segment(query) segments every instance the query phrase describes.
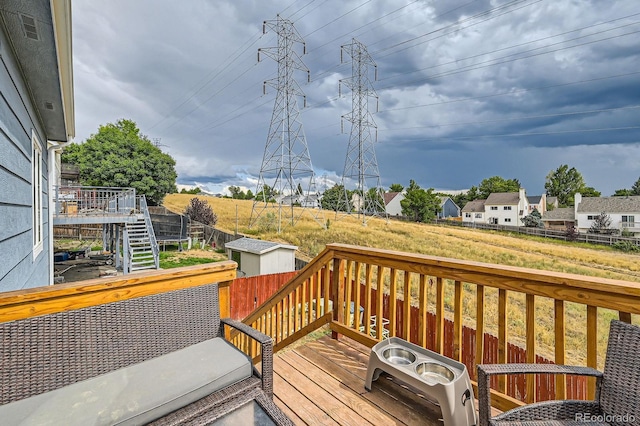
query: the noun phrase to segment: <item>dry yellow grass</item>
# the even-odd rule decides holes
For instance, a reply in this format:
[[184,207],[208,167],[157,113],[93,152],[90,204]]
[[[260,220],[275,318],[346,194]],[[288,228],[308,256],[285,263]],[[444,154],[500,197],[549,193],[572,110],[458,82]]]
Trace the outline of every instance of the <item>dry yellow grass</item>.
[[[308,212],[303,213],[295,227],[285,227],[280,234],[273,230],[262,229],[259,225],[252,229],[248,228],[253,202],[212,197],[200,197],[208,202],[218,217],[217,228],[229,232],[236,231],[236,214],[239,233],[256,236],[262,239],[285,242],[298,246],[299,257],[309,260],[316,256],[329,243],[342,243],[491,263],[634,281],[640,282],[640,264],[636,255],[617,252],[605,246],[589,248],[550,240],[534,239],[471,229],[402,222],[392,220],[388,222],[375,218],[370,219],[365,227],[353,217],[349,216],[336,220],[334,212],[324,212],[324,220],[330,220],[329,229],[325,230],[316,222]],[[183,194],[169,194],[163,204],[172,211],[182,212],[193,195]]]
[[[208,202],[218,217],[217,228],[232,233],[236,230],[240,233],[267,240],[284,242],[298,246],[298,256],[310,260],[323,250],[327,243],[342,243],[490,263],[640,282],[640,267],[637,255],[617,252],[606,246],[589,246],[495,232],[435,225],[403,222],[392,220],[388,222],[375,218],[369,220],[366,227],[350,215],[337,219],[334,212],[324,212],[323,224],[328,218],[331,226],[324,230],[309,212],[303,212],[295,227],[287,226],[279,234],[259,223],[252,229],[248,227],[253,205],[252,201],[226,199],[211,197],[200,197]],[[585,356],[586,307],[568,303],[565,311],[567,328],[567,360],[584,364]],[[538,353],[552,359],[554,350],[553,313],[553,301],[537,297],[537,335]],[[524,295],[512,294],[509,299],[508,315],[511,341],[522,345],[524,340]],[[599,313],[599,362],[603,360],[609,321],[616,316],[614,312],[601,309]],[[465,286],[464,308],[465,324],[475,326],[475,286]],[[182,212],[193,195],[171,194],[165,198],[164,205],[172,211]],[[487,309],[486,314],[487,331],[495,333],[497,329],[497,309]],[[452,317],[453,284],[446,282],[445,299],[448,315]],[[497,291],[488,289],[485,302],[489,306],[497,306]],[[435,300],[434,289],[430,289],[429,301]],[[435,309],[432,301],[429,308]]]

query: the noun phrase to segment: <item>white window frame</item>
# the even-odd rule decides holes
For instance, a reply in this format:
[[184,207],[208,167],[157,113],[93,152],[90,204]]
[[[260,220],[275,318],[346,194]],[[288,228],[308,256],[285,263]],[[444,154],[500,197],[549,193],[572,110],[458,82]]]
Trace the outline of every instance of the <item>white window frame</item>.
[[508,211],[512,210],[512,206],[505,206],[504,205],[503,210],[510,210]]
[[494,211],[498,210],[498,207],[496,206],[492,206],[491,205],[490,210]]
[[43,154],[41,146],[34,130],[32,128],[32,135],[31,139],[32,143],[32,218],[33,224],[32,228],[33,238],[33,260],[44,250],[42,202],[42,170]]
[[511,222],[511,218],[506,218],[504,219],[505,223],[509,223]]

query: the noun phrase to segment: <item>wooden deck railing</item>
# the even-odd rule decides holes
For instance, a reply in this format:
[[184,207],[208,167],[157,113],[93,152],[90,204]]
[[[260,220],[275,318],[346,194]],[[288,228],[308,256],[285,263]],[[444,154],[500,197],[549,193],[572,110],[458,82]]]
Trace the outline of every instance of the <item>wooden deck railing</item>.
[[236,276],[237,263],[232,261],[224,261],[215,263],[141,273],[115,278],[103,278],[79,282],[0,293],[0,322],[4,322],[64,311],[68,311],[123,300],[212,283],[219,283],[220,299],[220,312],[222,317],[229,317],[229,287]]
[[[273,337],[278,350],[328,322],[335,337],[342,334],[371,347],[387,335],[401,337],[466,363],[473,378],[476,363],[540,362],[539,352],[546,350],[540,340],[547,335],[552,342],[546,345],[553,362],[562,363],[579,359],[588,366],[598,367],[602,362],[603,338],[609,330],[605,322],[613,316],[628,321],[640,313],[640,284],[636,283],[428,256],[330,243],[322,253],[244,321]],[[523,386],[513,386],[503,378],[495,381],[492,400],[496,408],[503,410],[536,400],[541,382],[537,377],[522,377]],[[576,392],[565,377],[559,376],[551,383],[556,398],[593,396],[594,384],[584,382],[584,392]],[[514,340],[522,347],[524,359],[511,357]],[[567,339],[577,335],[582,344],[567,351]],[[239,346],[247,346],[250,342],[236,341]],[[494,341],[487,330],[495,334]]]

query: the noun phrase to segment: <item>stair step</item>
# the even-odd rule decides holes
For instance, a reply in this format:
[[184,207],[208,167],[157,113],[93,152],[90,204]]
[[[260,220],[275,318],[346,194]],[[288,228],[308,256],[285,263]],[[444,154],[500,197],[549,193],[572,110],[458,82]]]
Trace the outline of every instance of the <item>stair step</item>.
[[153,259],[149,260],[136,262],[131,262],[132,267],[134,266],[147,265],[151,265],[151,264],[155,266],[155,261]]

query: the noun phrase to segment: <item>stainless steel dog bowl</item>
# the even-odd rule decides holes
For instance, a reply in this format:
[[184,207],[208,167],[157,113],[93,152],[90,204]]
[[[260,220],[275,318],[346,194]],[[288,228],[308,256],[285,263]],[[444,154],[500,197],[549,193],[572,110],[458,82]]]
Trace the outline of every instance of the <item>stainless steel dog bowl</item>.
[[447,367],[437,363],[431,362],[422,362],[415,367],[415,371],[420,377],[426,381],[433,383],[450,383],[455,377],[455,373]]
[[411,364],[416,361],[416,355],[412,352],[406,349],[398,347],[391,347],[384,350],[382,354],[385,359],[389,362],[393,364],[400,365],[407,365]]

